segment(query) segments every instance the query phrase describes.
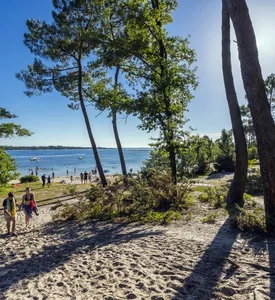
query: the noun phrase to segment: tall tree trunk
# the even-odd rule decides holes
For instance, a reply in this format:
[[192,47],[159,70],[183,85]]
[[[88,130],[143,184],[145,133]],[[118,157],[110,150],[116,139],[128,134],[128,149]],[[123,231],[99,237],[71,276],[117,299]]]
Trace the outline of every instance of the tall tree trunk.
[[264,82],[258,57],[258,52],[256,43],[256,39],[252,23],[249,14],[248,8],[245,0],[227,0],[228,9],[234,26],[237,39],[243,82],[249,104],[256,136],[259,156],[261,173],[263,181],[264,197],[267,231],[275,231],[274,223],[275,217],[275,131],[275,125],[271,114],[270,107],[265,90]]
[[247,152],[247,148],[244,130],[241,115],[240,109],[234,85],[231,62],[230,39],[230,19],[228,10],[226,0],[222,0],[222,64],[223,74],[227,100],[229,108],[233,132],[235,142],[236,156],[236,166],[233,180],[229,189],[226,199],[227,204],[231,205],[236,203],[243,204],[243,196],[245,189],[247,179],[248,161]]
[[[121,166],[123,176],[127,176],[127,173],[125,160],[123,151],[120,140],[117,127],[117,114],[115,109],[113,109],[112,112],[112,122],[115,139],[119,155]],[[114,88],[115,92],[117,90],[118,82],[118,77],[120,69],[117,65],[116,67],[115,77]]]
[[82,65],[79,57],[78,66],[78,91],[80,104],[84,118],[89,137],[92,147],[94,156],[99,174],[103,187],[107,186],[107,182],[98,153],[97,148],[92,132],[90,124],[85,105],[82,90]]
[[[176,156],[174,142],[174,133],[171,123],[173,116],[171,110],[171,101],[167,95],[166,90],[167,71],[167,67],[163,61],[167,61],[167,54],[164,42],[162,38],[158,39],[159,48],[159,52],[161,60],[160,71],[161,69],[161,80],[163,85],[162,90],[163,88],[163,95],[165,107],[165,112],[167,120],[167,132],[168,132],[166,141],[169,154],[170,167],[171,173],[171,178],[173,183],[177,185],[177,175]],[[151,0],[152,8],[155,9],[159,9],[159,0]],[[156,23],[160,31],[162,30],[162,23],[160,19],[156,19]]]
[[176,159],[176,155],[174,147],[172,144],[173,143],[173,139],[169,142],[169,146],[168,144],[170,150],[169,151],[170,168],[171,170],[172,181],[176,186],[177,182],[177,170]]

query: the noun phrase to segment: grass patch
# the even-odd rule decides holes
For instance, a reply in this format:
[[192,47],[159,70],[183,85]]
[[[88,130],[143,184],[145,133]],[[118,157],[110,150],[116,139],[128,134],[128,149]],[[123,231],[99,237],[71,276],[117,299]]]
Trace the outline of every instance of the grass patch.
[[[48,204],[56,201],[65,195],[69,195],[72,185],[68,184],[61,184],[54,181],[49,188],[46,186],[42,189],[42,182],[28,182],[30,183],[25,183],[18,185],[8,185],[5,187],[0,189],[0,197],[3,199],[7,197],[8,192],[13,192],[16,198],[19,203],[21,202],[22,196],[25,193],[26,187],[30,187],[35,194],[35,198],[39,206],[39,203],[44,204]],[[90,184],[79,185],[75,188],[78,193],[88,190],[90,188]]]

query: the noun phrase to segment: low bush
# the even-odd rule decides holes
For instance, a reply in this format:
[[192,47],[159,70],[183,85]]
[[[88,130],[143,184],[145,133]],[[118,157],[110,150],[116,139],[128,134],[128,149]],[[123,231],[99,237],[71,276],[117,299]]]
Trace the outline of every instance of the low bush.
[[68,186],[66,191],[64,191],[64,195],[65,195],[69,194],[73,196],[76,195],[77,195],[77,185],[71,185],[69,186]]
[[32,175],[25,175],[27,176],[22,176],[20,179],[20,183],[34,182],[38,182],[39,180],[40,179],[36,176]]
[[130,221],[154,222],[167,224],[180,218],[181,212],[185,211],[193,204],[193,200],[189,194],[191,190],[190,184],[188,180],[183,181],[177,185],[171,183],[169,174],[155,172],[151,175],[149,180],[135,179],[129,178],[127,183],[114,183],[105,188],[98,185],[92,185],[90,190],[85,196],[86,200],[80,199],[79,205],[65,206],[55,218],[70,219],[87,219],[106,220],[120,218]]
[[214,212],[212,213],[211,213],[207,216],[203,218],[202,218],[201,222],[202,220],[202,223],[214,224],[216,222],[219,215],[219,213],[218,212]]
[[257,206],[257,202],[255,201],[251,195],[245,193],[243,197],[244,201],[244,204],[246,208],[255,208]]
[[257,159],[250,159],[252,160],[248,160],[248,165],[249,167],[253,167],[254,166],[259,164],[257,163],[259,163]]
[[256,208],[252,210],[250,210],[237,206],[237,210],[238,209],[240,213],[235,218],[233,222],[233,225],[238,228],[242,231],[253,232],[257,232],[261,233],[266,231],[265,214],[262,208]]
[[202,194],[199,195],[199,200],[204,203],[208,203],[214,206],[212,207],[216,209],[220,208],[224,208],[226,205],[225,200],[227,193],[227,189],[223,188],[207,187]]
[[248,152],[248,159],[251,160],[257,160],[258,158],[258,151],[256,146],[254,145],[250,147],[247,152]]
[[262,194],[263,192],[263,185],[262,178],[260,172],[258,172],[254,174],[248,176],[247,180],[246,189],[246,193],[253,195],[258,194]]
[[229,156],[221,155],[216,158],[216,163],[214,165],[215,169],[219,172],[224,172],[222,171],[229,172],[234,172],[235,170],[235,165],[234,158],[233,156]]

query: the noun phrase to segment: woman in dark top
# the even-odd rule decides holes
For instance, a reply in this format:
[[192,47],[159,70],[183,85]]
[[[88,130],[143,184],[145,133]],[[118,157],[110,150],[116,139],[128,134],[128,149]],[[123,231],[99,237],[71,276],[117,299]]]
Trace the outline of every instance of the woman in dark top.
[[36,206],[35,198],[34,194],[29,187],[26,188],[26,192],[22,197],[22,207],[25,214],[25,218],[26,226],[27,228],[29,225],[30,220],[32,217],[32,212],[33,210]]

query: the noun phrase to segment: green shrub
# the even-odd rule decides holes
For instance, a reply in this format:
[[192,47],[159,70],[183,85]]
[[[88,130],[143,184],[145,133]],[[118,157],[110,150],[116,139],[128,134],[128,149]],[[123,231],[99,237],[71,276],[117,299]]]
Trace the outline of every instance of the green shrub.
[[258,164],[258,160],[256,159],[250,159],[252,160],[248,160],[248,166],[250,167],[254,166]]
[[265,214],[262,208],[256,208],[252,210],[247,210],[247,209],[236,206],[240,213],[233,221],[233,225],[243,231],[253,232],[257,232],[261,233],[266,231],[265,216]]
[[211,213],[207,216],[203,218],[202,218],[201,222],[202,220],[202,223],[214,224],[216,221],[219,215],[219,213],[218,212],[214,212],[212,213]]
[[257,204],[257,203],[253,198],[251,195],[245,193],[243,197],[245,203],[244,203],[247,208],[255,208]]
[[77,194],[77,185],[69,185],[67,188],[66,192],[65,190],[63,194],[66,195],[68,194],[73,196]]
[[248,153],[248,160],[257,160],[258,158],[258,151],[256,146],[255,145],[251,146],[250,149],[249,147],[247,151]]
[[229,172],[234,172],[235,170],[235,166],[234,157],[232,156],[227,156],[221,155],[216,158],[216,163],[214,165],[215,169],[219,172],[224,172],[222,171]]
[[11,180],[16,179],[19,175],[19,174],[16,170],[16,164],[15,159],[14,159],[9,155],[5,152],[2,146],[0,146],[0,186],[2,187],[6,185]]
[[99,220],[105,220],[117,218],[134,221],[167,223],[179,218],[181,213],[187,210],[193,203],[193,198],[190,197],[189,192],[191,191],[190,184],[188,180],[183,181],[176,185],[171,182],[169,174],[154,172],[151,176],[150,180],[146,181],[141,179],[137,179],[129,178],[127,183],[117,183],[111,184],[105,188],[98,185],[92,185],[90,190],[85,195],[86,200],[80,199],[80,204],[69,207],[65,206],[56,218],[69,219],[84,219],[89,218]]
[[208,203],[212,205],[216,209],[220,208],[225,207],[226,203],[225,204],[225,200],[227,193],[227,189],[223,188],[207,187],[203,193],[198,196],[199,200],[204,203]]
[[40,179],[36,176],[32,175],[25,175],[27,176],[22,176],[20,179],[20,183],[34,182],[38,182],[39,180]]
[[263,185],[262,178],[260,172],[258,172],[254,174],[248,176],[247,180],[246,189],[246,193],[251,194],[251,195],[256,194],[263,193]]

